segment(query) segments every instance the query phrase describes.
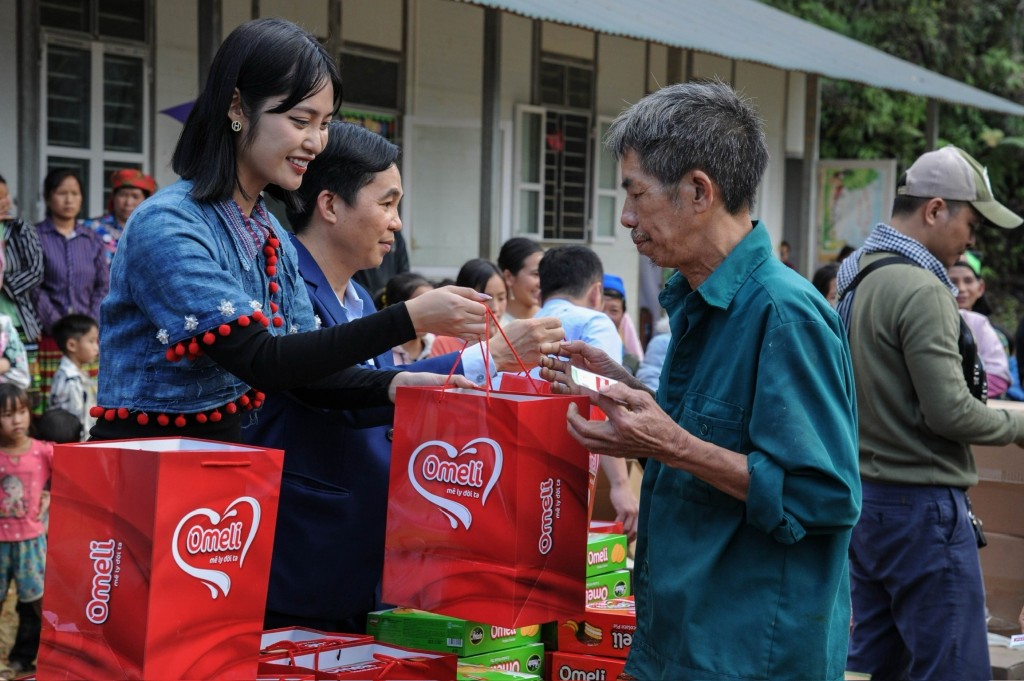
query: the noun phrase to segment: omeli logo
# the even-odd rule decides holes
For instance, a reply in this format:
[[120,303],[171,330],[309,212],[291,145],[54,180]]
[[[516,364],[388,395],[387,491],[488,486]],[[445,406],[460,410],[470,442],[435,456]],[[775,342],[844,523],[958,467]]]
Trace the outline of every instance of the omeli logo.
[[[176,563],[187,574],[196,578],[209,588],[212,598],[216,599],[220,593],[227,597],[231,587],[231,578],[225,571],[194,565],[223,564],[236,565],[241,568],[258,529],[261,517],[261,507],[257,500],[247,495],[233,500],[221,515],[210,508],[198,508],[185,515],[178,523],[172,539],[172,553]],[[186,526],[184,544],[187,555],[182,555],[180,548],[182,531]],[[240,516],[239,509],[250,510],[251,517]],[[244,527],[247,523],[249,527],[247,534]]]
[[106,541],[90,541],[89,559],[93,561],[94,573],[91,591],[91,599],[86,608],[86,614],[89,621],[96,625],[103,624],[109,617],[109,605],[112,577],[115,567],[115,541],[111,539]]
[[[472,514],[466,506],[450,497],[478,499],[482,507],[501,475],[503,456],[500,444],[489,438],[476,438],[466,443],[461,449],[441,440],[433,440],[422,443],[415,449],[410,457],[407,470],[410,482],[418,493],[441,510],[455,530],[461,524],[466,530],[472,525]],[[493,455],[490,461],[484,455],[488,450]],[[489,477],[486,472],[489,464],[491,468]],[[427,489],[428,485],[435,489],[434,493]]]

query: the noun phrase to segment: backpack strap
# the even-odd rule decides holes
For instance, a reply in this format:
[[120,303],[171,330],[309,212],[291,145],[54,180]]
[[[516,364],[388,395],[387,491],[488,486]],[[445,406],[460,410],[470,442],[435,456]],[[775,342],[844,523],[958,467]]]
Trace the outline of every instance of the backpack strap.
[[842,296],[837,304],[837,310],[849,335],[854,296],[857,286],[871,273],[884,266],[895,264],[906,264],[921,267],[916,262],[905,256],[897,254],[882,258],[871,263],[860,270],[849,285],[844,291]]

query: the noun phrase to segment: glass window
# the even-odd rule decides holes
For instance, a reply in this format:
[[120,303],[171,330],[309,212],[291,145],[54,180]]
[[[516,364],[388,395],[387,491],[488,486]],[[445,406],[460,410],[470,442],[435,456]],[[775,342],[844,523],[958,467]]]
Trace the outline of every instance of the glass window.
[[90,116],[91,53],[87,50],[51,45],[48,51],[46,80],[47,102],[47,135],[51,144],[70,147],[85,148],[89,143]]
[[142,152],[143,88],[144,66],[143,59],[106,54],[104,58],[103,76],[104,80],[104,119],[104,148],[108,151]]
[[399,62],[397,57],[381,57],[346,51],[341,54],[340,63],[345,103],[394,110],[398,110],[399,100]]
[[102,37],[118,38],[128,40],[145,41],[147,21],[146,13],[147,4],[144,0],[98,0],[97,7],[97,34]]
[[90,12],[89,3],[78,0],[41,0],[40,5],[40,22],[44,26],[80,32],[90,32]]

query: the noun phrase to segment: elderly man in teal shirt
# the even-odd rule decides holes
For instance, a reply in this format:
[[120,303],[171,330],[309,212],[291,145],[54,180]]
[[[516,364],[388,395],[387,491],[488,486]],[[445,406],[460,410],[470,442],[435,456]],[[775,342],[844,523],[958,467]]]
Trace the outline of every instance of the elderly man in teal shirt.
[[[576,342],[553,349],[578,365],[619,380],[595,399],[610,420],[593,423],[571,412],[567,427],[590,451],[645,459],[634,579],[638,627],[625,671],[637,679],[843,679],[851,617],[847,547],[860,510],[856,408],[852,369],[845,332],[837,315],[807,281],[775,258],[766,226],[750,220],[750,209],[768,158],[761,121],[751,106],[722,83],[689,83],[667,87],[644,98],[615,119],[605,142],[620,161],[627,196],[621,217],[639,251],[660,266],[678,269],[660,296],[670,316],[672,337],[656,397],[597,350]],[[558,360],[546,359],[546,375],[560,391],[575,390]]]

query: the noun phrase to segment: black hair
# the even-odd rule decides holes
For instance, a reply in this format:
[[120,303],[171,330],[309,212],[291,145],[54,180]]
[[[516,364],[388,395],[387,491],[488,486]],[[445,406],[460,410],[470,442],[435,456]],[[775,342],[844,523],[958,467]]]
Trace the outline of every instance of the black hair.
[[[340,76],[335,62],[315,37],[292,23],[281,19],[267,18],[249,21],[235,28],[222,43],[212,62],[205,87],[196,100],[184,125],[172,158],[172,169],[183,178],[193,181],[193,197],[199,201],[216,201],[230,197],[238,184],[235,139],[227,116],[235,89],[240,92],[241,108],[250,123],[242,134],[242,145],[252,145],[262,110],[269,99],[284,95],[283,102],[267,110],[270,114],[286,112],[305,99],[319,92],[329,84],[333,86],[335,111],[340,105],[342,93]],[[287,204],[296,205],[291,192],[268,186],[268,191]]]
[[0,175],[0,184],[7,184],[6,179],[3,177],[5,176]]
[[524,237],[515,237],[506,241],[502,246],[499,253],[497,264],[501,271],[508,271],[515,276],[524,266],[525,260],[535,253],[543,252],[541,245],[531,239]]
[[829,285],[832,280],[836,278],[839,268],[839,263],[835,262],[829,262],[817,269],[813,275],[812,280],[813,285],[823,296],[827,297],[829,292]]
[[51,408],[36,420],[35,427],[36,435],[39,439],[57,443],[67,443],[81,441],[83,425],[79,418],[67,410],[59,408]]
[[287,211],[287,216],[296,234],[304,231],[316,209],[316,201],[323,189],[335,193],[350,207],[355,205],[359,191],[372,182],[376,174],[388,169],[397,162],[400,152],[399,148],[383,137],[356,124],[332,121],[328,127],[328,140],[323,150],[309,163],[300,188],[294,194],[300,205]]
[[97,321],[89,315],[73,313],[56,320],[52,329],[54,339],[62,353],[67,353],[67,345],[70,340],[80,338],[93,329],[98,327]]
[[455,285],[471,288],[478,292],[484,292],[489,281],[495,276],[502,278],[501,272],[495,264],[488,260],[480,258],[474,258],[464,263],[459,272],[455,281]]
[[603,264],[595,252],[586,246],[573,245],[553,248],[545,252],[539,266],[541,298],[545,302],[551,295],[560,294],[575,298],[584,295],[589,287],[595,282],[601,282],[603,278]]
[[16,384],[7,382],[9,383],[0,383],[0,411],[23,406],[27,408],[31,408],[31,402],[27,391]]
[[433,288],[433,284],[424,276],[414,272],[404,272],[393,276],[387,283],[381,295],[379,307],[384,307],[409,300],[416,289],[425,286]]
[[74,178],[78,184],[80,192],[82,191],[82,183],[75,170],[68,168],[57,168],[48,172],[43,181],[43,193],[45,208],[45,214],[50,217],[49,199],[63,181],[70,177]]
[[625,296],[617,289],[608,288],[604,288],[603,293],[604,297],[621,301],[623,312],[627,312],[627,305]]

